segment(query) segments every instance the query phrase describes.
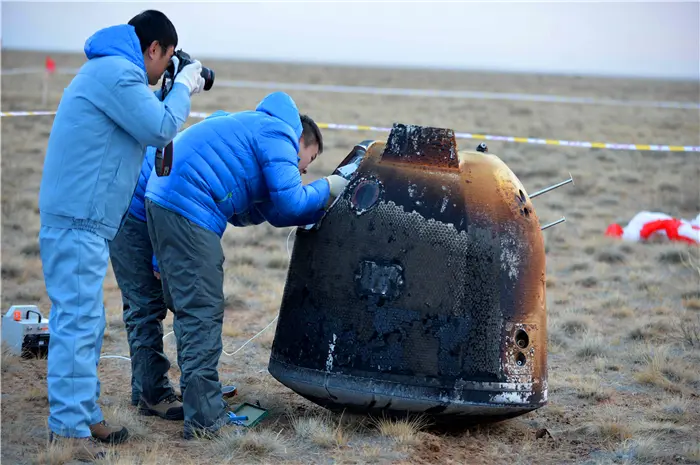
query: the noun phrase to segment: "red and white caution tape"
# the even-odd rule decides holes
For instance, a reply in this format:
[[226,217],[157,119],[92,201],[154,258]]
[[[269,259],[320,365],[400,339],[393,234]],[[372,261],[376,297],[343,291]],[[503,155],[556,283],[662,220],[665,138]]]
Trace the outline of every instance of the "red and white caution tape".
[[[617,143],[561,140],[511,136],[480,134],[461,132],[455,132],[456,139],[470,139],[541,145],[552,145],[570,147],[618,150],[665,152],[700,152],[700,146],[686,146],[662,144],[637,144]],[[388,127],[347,124],[327,123],[318,123],[319,127],[324,129],[358,131],[382,132],[386,133],[392,130]],[[42,116],[55,115],[56,111],[13,111],[9,112],[0,112],[0,117]],[[206,118],[211,113],[191,112],[190,116],[194,118]]]

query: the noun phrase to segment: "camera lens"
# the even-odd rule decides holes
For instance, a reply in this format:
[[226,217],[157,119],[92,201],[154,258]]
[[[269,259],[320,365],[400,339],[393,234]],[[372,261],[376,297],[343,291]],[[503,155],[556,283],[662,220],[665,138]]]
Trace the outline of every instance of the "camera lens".
[[210,90],[213,85],[215,77],[215,75],[214,71],[208,68],[204,67],[202,67],[201,77],[205,80],[205,84],[203,90],[206,91]]

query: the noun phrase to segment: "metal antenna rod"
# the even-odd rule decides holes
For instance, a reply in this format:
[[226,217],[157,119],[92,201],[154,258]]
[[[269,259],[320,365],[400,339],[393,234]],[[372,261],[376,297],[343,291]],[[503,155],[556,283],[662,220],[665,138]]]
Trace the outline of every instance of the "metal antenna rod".
[[546,188],[534,193],[535,194],[528,195],[531,199],[562,186],[569,183],[573,183],[573,178],[571,174],[572,173],[569,173],[570,177],[568,180],[562,182]]
[[566,221],[565,217],[562,217],[562,218],[554,222],[547,224],[546,225],[541,227],[541,230],[544,230],[561,223]]

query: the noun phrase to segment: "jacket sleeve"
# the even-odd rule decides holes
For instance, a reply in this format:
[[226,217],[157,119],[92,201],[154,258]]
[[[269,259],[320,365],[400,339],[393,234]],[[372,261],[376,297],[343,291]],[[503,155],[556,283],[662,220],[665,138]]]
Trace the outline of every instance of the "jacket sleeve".
[[239,227],[243,227],[255,225],[259,225],[267,220],[254,207],[245,212],[234,215],[228,219],[228,222],[234,226]]
[[304,186],[298,167],[298,155],[295,145],[288,135],[274,124],[267,124],[256,137],[257,155],[268,188],[270,199],[278,214],[292,222],[297,222],[299,218],[307,217],[311,214],[319,212],[326,204],[330,195],[330,189],[328,183],[325,179],[320,179]]
[[272,202],[265,202],[254,205],[253,209],[256,215],[258,215],[273,226],[278,228],[294,226],[303,226],[316,223],[323,216],[324,212],[323,210],[317,210],[301,216],[293,217],[289,217],[282,215]]
[[106,92],[109,97],[101,102],[100,109],[116,123],[144,146],[164,147],[173,139],[188,117],[190,110],[190,98],[188,89],[184,84],[176,83],[162,103],[155,94],[143,81],[143,78],[134,72],[127,72],[118,82],[114,88]]
[[154,272],[160,272],[158,264],[156,258],[155,254],[153,254],[152,259],[152,267]]

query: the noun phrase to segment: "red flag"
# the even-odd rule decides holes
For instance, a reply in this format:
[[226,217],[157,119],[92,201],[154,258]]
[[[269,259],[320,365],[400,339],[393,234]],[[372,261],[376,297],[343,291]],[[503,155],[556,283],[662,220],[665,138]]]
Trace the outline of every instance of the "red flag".
[[56,70],[56,65],[53,59],[52,58],[47,56],[46,59],[45,64],[45,68],[48,73],[53,74]]

